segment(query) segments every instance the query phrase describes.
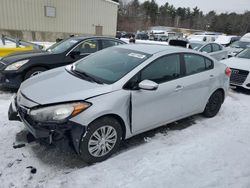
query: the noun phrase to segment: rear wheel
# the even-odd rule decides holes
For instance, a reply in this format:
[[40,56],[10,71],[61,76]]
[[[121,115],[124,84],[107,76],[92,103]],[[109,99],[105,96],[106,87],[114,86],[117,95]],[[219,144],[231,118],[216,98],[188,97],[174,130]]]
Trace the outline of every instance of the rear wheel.
[[47,70],[46,68],[42,67],[36,67],[32,68],[25,74],[24,79],[25,80],[32,77],[37,75]]
[[89,127],[86,134],[83,135],[80,142],[80,154],[84,161],[91,164],[91,163],[100,162],[108,158],[118,150],[119,146],[122,136],[122,131],[120,123],[115,119],[111,117],[105,117],[98,119],[89,125]]
[[223,102],[223,95],[222,91],[218,90],[214,92],[210,97],[207,103],[204,111],[203,114],[206,117],[214,117],[219,111]]

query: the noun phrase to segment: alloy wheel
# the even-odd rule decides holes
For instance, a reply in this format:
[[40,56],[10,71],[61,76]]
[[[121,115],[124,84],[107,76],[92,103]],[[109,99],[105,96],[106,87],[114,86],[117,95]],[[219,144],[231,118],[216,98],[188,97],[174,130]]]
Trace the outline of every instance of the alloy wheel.
[[91,136],[88,143],[88,150],[91,155],[95,157],[101,157],[109,153],[114,147],[117,141],[117,133],[115,129],[111,126],[107,125],[105,126],[103,126],[96,130]]

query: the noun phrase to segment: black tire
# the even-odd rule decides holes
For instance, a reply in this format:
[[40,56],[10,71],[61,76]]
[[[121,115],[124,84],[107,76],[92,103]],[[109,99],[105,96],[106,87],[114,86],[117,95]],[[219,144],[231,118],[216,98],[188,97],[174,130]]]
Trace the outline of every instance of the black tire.
[[25,80],[33,76],[34,73],[39,72],[43,72],[47,70],[46,68],[42,67],[33,67],[35,68],[30,68],[32,69],[28,70],[24,77],[24,81]]
[[210,118],[216,116],[220,109],[223,102],[223,95],[222,91],[218,90],[214,92],[210,97],[206,105],[205,109],[203,113],[204,116]]
[[[79,153],[81,157],[86,163],[90,164],[103,161],[110,157],[112,155],[118,150],[122,137],[122,129],[120,124],[119,121],[114,118],[108,116],[96,120],[89,125],[87,131],[87,133],[83,135],[80,141],[79,152]],[[94,156],[90,153],[89,149],[90,147],[89,146],[91,138],[93,138],[94,133],[95,133],[101,129],[99,128],[106,128],[107,131],[107,126],[113,128],[117,134],[116,141],[112,148],[109,152],[102,156]],[[100,146],[99,146],[100,148],[102,147]],[[104,146],[106,143],[105,141],[105,143]],[[96,151],[99,149],[95,150]]]

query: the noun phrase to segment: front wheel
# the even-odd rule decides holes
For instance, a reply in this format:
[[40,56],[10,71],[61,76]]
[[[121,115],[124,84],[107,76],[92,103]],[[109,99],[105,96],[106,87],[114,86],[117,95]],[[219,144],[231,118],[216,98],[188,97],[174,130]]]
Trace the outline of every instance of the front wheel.
[[96,162],[100,162],[107,159],[108,158],[118,150],[119,146],[122,136],[122,131],[120,123],[115,119],[111,117],[104,117],[99,119],[98,119],[90,124],[86,134],[83,135],[80,142],[80,154],[83,160],[86,162],[91,164]]
[[210,97],[207,103],[204,111],[203,114],[206,117],[214,117],[219,111],[223,102],[223,93],[220,91],[218,90],[214,92]]

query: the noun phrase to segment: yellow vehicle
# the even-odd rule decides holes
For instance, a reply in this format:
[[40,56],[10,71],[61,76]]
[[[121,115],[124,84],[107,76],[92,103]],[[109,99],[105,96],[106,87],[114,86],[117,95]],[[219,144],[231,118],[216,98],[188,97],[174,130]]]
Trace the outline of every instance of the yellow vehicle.
[[2,35],[0,39],[0,60],[3,57],[7,56],[11,54],[19,52],[23,52],[35,50],[39,50],[43,48],[43,46],[29,42],[14,38],[9,37]]
[[33,49],[33,47],[32,46],[28,46],[26,47],[15,47],[17,48],[13,47],[0,47],[0,57],[4,57],[13,53],[17,52],[32,51]]

